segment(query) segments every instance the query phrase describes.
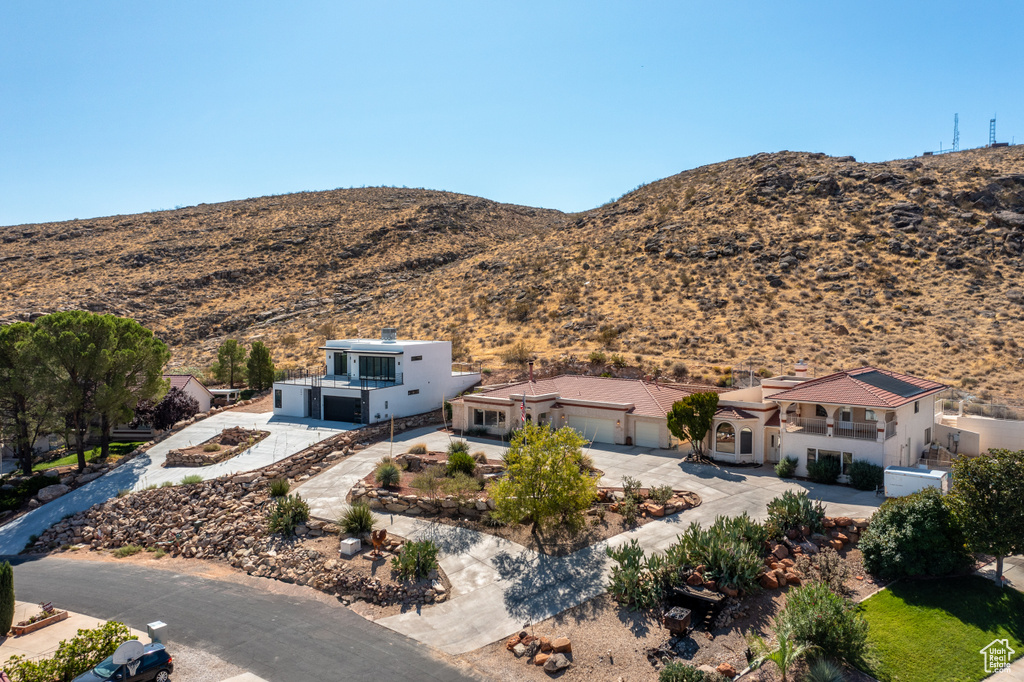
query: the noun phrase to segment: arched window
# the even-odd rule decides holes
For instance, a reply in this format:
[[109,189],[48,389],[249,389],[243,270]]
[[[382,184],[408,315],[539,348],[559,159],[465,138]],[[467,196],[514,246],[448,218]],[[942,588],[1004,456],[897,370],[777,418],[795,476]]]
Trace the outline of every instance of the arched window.
[[735,431],[733,426],[728,423],[721,423],[716,430],[716,451],[726,453],[735,453]]
[[747,427],[741,428],[740,437],[740,454],[753,454],[752,430]]
[[829,417],[827,409],[821,405],[815,405],[815,417],[821,417],[825,418]]

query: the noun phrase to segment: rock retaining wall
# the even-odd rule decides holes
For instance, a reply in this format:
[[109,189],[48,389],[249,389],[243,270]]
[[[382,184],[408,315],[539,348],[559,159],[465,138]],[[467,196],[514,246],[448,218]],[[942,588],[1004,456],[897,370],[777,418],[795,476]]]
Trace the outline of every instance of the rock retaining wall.
[[[223,448],[214,452],[189,452],[185,450],[170,450],[167,454],[163,467],[199,467],[213,465],[231,459],[267,437],[270,432],[246,430],[235,427],[225,429],[224,434],[230,431],[236,436],[238,431],[242,431],[253,439],[238,443],[237,438],[229,438],[236,447]],[[223,433],[210,439],[204,443],[218,442],[219,445],[224,439]]]

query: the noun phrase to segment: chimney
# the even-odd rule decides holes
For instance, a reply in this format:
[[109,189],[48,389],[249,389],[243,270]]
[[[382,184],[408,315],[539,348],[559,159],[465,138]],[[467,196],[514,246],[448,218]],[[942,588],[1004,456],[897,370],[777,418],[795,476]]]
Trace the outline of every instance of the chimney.
[[799,360],[794,367],[794,376],[802,378],[806,378],[807,374],[808,366],[804,360]]
[[528,364],[529,370],[529,380],[531,383],[534,382],[534,363],[531,359]]

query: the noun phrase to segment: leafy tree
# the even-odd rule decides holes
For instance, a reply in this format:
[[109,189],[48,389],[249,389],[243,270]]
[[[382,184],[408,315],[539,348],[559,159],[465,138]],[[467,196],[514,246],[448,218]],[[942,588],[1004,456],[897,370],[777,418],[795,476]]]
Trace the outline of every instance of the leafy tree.
[[213,365],[212,370],[218,381],[227,382],[230,388],[234,388],[236,380],[240,381],[244,380],[245,366],[247,352],[244,346],[240,345],[237,340],[227,338],[218,350],[218,361]]
[[136,409],[134,424],[145,423],[157,430],[166,430],[178,422],[191,417],[198,413],[200,408],[198,401],[179,388],[172,388],[159,402],[154,404],[150,401],[141,401]]
[[246,365],[249,385],[252,389],[259,391],[268,389],[274,384],[275,368],[269,348],[262,341],[254,341],[252,345]]
[[15,597],[13,569],[8,561],[4,561],[0,566],[0,637],[5,636],[9,631],[13,623],[15,608]]
[[56,406],[57,397],[40,364],[37,349],[33,341],[34,325],[30,323],[15,323],[0,328],[0,433],[12,447],[24,473],[31,473],[33,461],[33,444],[41,437],[59,429]]
[[494,487],[493,492],[496,508],[492,515],[508,523],[531,522],[531,533],[540,540],[541,528],[559,521],[571,528],[581,528],[585,521],[583,513],[592,503],[597,495],[596,478],[583,465],[582,447],[587,442],[574,430],[568,427],[553,431],[549,425],[540,426],[528,421],[512,438],[509,450],[505,457],[507,471]]
[[133,319],[116,317],[112,320],[113,326],[111,342],[102,384],[97,392],[96,405],[100,416],[101,458],[108,455],[111,430],[116,424],[130,422],[138,403],[143,400],[152,401],[166,391],[167,384],[162,378],[163,369],[170,357],[170,353],[166,345],[154,336],[152,332]]
[[97,410],[97,395],[107,375],[114,329],[114,316],[93,314],[85,311],[66,311],[43,316],[36,321],[33,342],[36,347],[41,365],[48,375],[47,379],[60,398],[59,410],[64,416],[75,441],[79,471],[86,466],[85,443],[90,421]]
[[692,455],[695,459],[700,460],[705,458],[705,439],[712,426],[719,399],[718,394],[713,392],[703,392],[689,395],[673,404],[671,411],[667,415],[667,424],[671,433],[680,440],[689,442],[692,448]]
[[958,457],[953,464],[953,485],[946,501],[963,530],[970,550],[996,556],[996,579],[1003,575],[1003,560],[1005,556],[1024,553],[1024,450],[1013,451],[998,449],[989,451],[988,455],[974,458]]

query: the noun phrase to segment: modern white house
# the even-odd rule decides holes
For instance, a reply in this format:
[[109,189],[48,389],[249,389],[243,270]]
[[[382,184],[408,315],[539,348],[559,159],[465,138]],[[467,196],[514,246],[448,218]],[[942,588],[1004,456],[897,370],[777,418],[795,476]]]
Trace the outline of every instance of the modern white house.
[[450,400],[480,382],[480,372],[455,370],[452,363],[450,341],[399,340],[395,328],[384,328],[380,339],[328,340],[321,349],[325,354],[325,367],[311,371],[291,371],[283,380],[273,383],[274,415],[319,419],[360,424],[371,424],[427,412],[440,408],[445,400]]

